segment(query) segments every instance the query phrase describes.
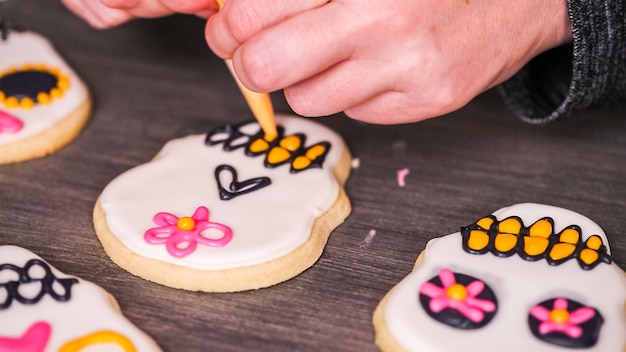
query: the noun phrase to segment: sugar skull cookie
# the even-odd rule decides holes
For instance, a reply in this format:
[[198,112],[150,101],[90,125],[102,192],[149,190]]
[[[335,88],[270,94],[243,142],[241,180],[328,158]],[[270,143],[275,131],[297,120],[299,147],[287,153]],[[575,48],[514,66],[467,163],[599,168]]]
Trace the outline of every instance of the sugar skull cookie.
[[612,261],[606,236],[600,227],[588,218],[568,210],[540,204],[519,204],[498,210],[453,234],[431,240],[417,260],[414,270],[385,296],[375,311],[373,321],[376,333],[376,343],[382,351],[418,351],[422,352],[467,351],[598,351],[624,351],[626,347],[626,280],[623,271]]
[[63,274],[38,256],[24,248],[13,246],[0,246],[0,351],[7,352],[30,351],[34,352],[47,351],[74,352],[92,350],[105,351],[161,351],[153,340],[123,316],[114,298],[103,289],[93,283]]
[[0,164],[17,162],[44,156],[57,150],[71,141],[80,131],[87,122],[91,106],[89,95],[86,86],[68,64],[58,54],[47,39],[32,32],[7,31],[5,36],[0,36]]
[[303,118],[277,116],[278,137],[268,141],[255,121],[221,126],[206,134],[193,135],[168,142],[152,161],[125,172],[107,185],[99,198],[94,211],[94,221],[96,232],[107,254],[121,267],[143,278],[176,288],[214,292],[229,292],[261,288],[276,284],[297,275],[312,265],[321,254],[331,231],[350,214],[350,204],[342,188],[351,167],[349,153],[340,136],[324,126]]

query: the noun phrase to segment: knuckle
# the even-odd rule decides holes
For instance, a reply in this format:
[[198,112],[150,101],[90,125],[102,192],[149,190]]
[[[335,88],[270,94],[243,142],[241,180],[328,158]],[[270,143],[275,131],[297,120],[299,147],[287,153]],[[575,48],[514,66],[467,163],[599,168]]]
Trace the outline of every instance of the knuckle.
[[314,106],[311,102],[311,97],[303,93],[301,89],[293,88],[286,88],[284,91],[285,98],[287,102],[291,108],[296,114],[307,117],[312,117],[321,115],[314,107]]
[[233,2],[226,13],[225,22],[226,26],[235,40],[240,43],[244,42],[261,29],[263,28],[262,18],[257,11],[254,10],[254,7],[246,7],[238,2]]

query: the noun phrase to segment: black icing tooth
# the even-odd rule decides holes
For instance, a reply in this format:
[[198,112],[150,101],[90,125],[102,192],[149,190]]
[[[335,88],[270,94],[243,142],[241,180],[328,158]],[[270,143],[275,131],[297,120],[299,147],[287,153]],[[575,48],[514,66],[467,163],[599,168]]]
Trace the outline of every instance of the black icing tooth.
[[[13,270],[17,273],[19,277],[18,281],[10,281],[0,285],[6,290],[7,296],[4,302],[0,303],[0,310],[9,308],[14,300],[23,304],[36,304],[47,294],[57,301],[63,302],[68,301],[71,297],[71,289],[72,285],[77,284],[78,280],[74,278],[66,278],[62,279],[56,278],[48,264],[41,260],[37,259],[31,259],[21,268],[12,264],[6,264],[0,265],[0,270]],[[20,294],[19,288],[21,284],[29,284],[37,282],[41,284],[41,288],[39,292],[32,297],[25,297]],[[34,267],[38,267],[43,270],[44,276],[40,278],[32,278],[29,271]],[[54,286],[55,282],[65,289],[63,293],[56,292]]]

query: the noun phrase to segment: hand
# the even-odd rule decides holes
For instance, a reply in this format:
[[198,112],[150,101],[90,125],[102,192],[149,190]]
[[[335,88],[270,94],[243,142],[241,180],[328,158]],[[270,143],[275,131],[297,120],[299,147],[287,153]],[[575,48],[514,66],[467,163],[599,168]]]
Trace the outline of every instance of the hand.
[[217,5],[215,0],[191,0],[187,1],[183,0],[61,0],[67,8],[96,28],[103,29],[116,26],[137,17],[148,18],[161,17],[176,13],[194,14],[206,18],[217,11]]
[[538,53],[572,40],[565,0],[416,0],[412,1],[400,0],[377,1],[369,0],[229,0],[220,12],[209,18],[206,30],[207,43],[219,56],[232,59],[239,78],[251,90],[266,92],[283,89],[288,102],[295,112],[307,116],[327,115],[343,111],[349,116],[367,122],[387,124],[412,122],[448,113],[463,106],[480,93],[506,80]]

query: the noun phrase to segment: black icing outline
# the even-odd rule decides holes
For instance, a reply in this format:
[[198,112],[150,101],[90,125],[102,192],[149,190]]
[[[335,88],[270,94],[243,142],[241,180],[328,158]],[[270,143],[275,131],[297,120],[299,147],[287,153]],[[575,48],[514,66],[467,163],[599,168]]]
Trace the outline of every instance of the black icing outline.
[[4,41],[6,41],[8,38],[10,31],[9,23],[1,16],[0,17],[0,39]]
[[[13,299],[20,303],[32,305],[37,303],[47,294],[59,302],[65,302],[70,300],[71,296],[71,286],[80,282],[75,278],[69,278],[59,279],[53,274],[49,265],[41,259],[31,259],[25,264],[23,268],[12,264],[4,264],[0,265],[0,272],[3,270],[11,270],[17,273],[20,281],[10,281],[0,284],[7,292],[7,296],[4,302],[0,302],[0,310],[7,309],[11,306]],[[27,284],[37,282],[41,283],[41,289],[39,293],[31,298],[23,297],[19,292],[19,286],[22,284]],[[29,272],[33,266],[40,266],[45,273],[41,279],[34,279],[30,277]],[[60,284],[66,291],[62,294],[57,293],[54,288],[55,283]]]
[[[541,321],[536,318],[529,313],[528,316],[528,325],[531,332],[537,339],[555,345],[572,349],[587,348],[594,346],[598,340],[604,319],[598,310],[593,307],[588,307],[594,309],[595,313],[594,317],[579,325],[583,329],[583,334],[578,338],[572,338],[561,332],[554,332],[546,334],[540,334],[538,330]],[[568,303],[568,312],[572,312],[577,309],[586,306],[581,303],[564,297],[558,297],[549,299],[537,304],[549,310],[553,310],[554,301],[559,298],[565,299]]]
[[[242,127],[257,122],[253,121],[248,121],[238,124],[228,124],[219,126],[208,132],[205,138],[205,145],[212,146],[223,144],[223,150],[229,152],[240,148],[244,148],[244,153],[248,156],[254,157],[265,154],[269,154],[270,150],[279,145],[281,139],[291,136],[297,136],[301,141],[300,148],[294,151],[289,151],[290,157],[284,161],[279,163],[269,163],[267,155],[264,159],[264,166],[267,168],[274,168],[288,163],[291,165],[290,169],[290,173],[295,174],[313,168],[323,168],[323,164],[328,153],[331,147],[330,143],[326,141],[316,143],[305,148],[306,136],[304,133],[295,133],[289,136],[285,136],[284,126],[277,125],[277,136],[271,141],[267,140],[261,128],[256,132],[252,134],[242,132]],[[320,145],[325,148],[324,153],[313,159],[307,167],[300,169],[294,169],[292,162],[298,157],[305,156],[310,149]],[[258,140],[262,140],[268,143],[268,148],[259,152],[253,152],[250,148],[253,143]],[[224,133],[225,137],[217,138]]]
[[[231,165],[223,164],[217,167],[214,174],[217,182],[218,190],[220,199],[225,201],[230,200],[238,196],[253,192],[270,185],[271,183],[271,179],[265,176],[261,177],[252,178],[242,181],[238,181],[238,175],[236,170]],[[220,174],[225,171],[230,172],[232,176],[232,180],[227,190],[222,184],[220,178]]]
[[[490,252],[496,256],[505,258],[516,254],[523,259],[529,261],[536,261],[544,259],[552,266],[556,266],[575,258],[582,270],[591,270],[601,263],[611,264],[612,260],[610,254],[608,254],[606,245],[603,242],[598,250],[590,249],[598,253],[598,260],[590,264],[584,263],[579,256],[582,250],[588,248],[586,244],[589,239],[595,236],[600,237],[594,234],[588,237],[585,241],[581,241],[582,235],[582,231],[579,226],[574,224],[567,226],[558,233],[554,233],[554,222],[552,218],[548,217],[544,217],[536,221],[530,226],[526,227],[519,216],[512,216],[499,221],[492,215],[481,218],[469,226],[461,227],[460,232],[462,236],[462,248],[466,253],[481,255]],[[546,249],[543,253],[532,256],[524,252],[524,239],[529,236],[531,227],[538,222],[543,220],[548,220],[552,225],[552,232],[548,237],[548,245]],[[515,247],[509,251],[505,252],[498,251],[495,247],[495,239],[498,234],[498,227],[499,223],[512,218],[519,220],[522,225]],[[560,242],[560,234],[569,229],[573,229],[579,233],[579,240],[575,245],[576,249],[569,256],[556,260],[552,259],[549,255],[554,245],[566,242]],[[485,248],[478,250],[474,250],[468,246],[470,235],[472,231],[480,231],[486,233],[489,237],[489,243]],[[484,219],[491,219],[492,223],[487,230],[477,224]]]

